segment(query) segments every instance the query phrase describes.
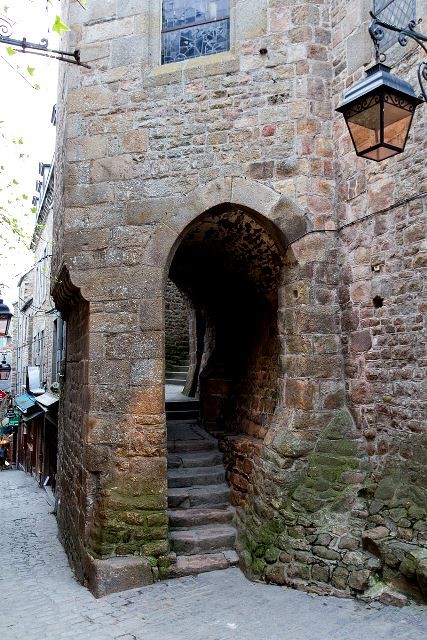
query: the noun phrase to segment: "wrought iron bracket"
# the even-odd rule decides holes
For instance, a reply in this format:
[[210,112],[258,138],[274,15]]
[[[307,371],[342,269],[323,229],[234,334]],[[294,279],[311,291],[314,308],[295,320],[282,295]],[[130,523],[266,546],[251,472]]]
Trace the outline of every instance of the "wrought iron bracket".
[[3,15],[0,14],[0,44],[4,44],[12,47],[15,51],[23,53],[29,52],[33,55],[38,55],[59,60],[87,68],[91,68],[88,64],[81,62],[81,56],[79,48],[73,52],[69,52],[48,48],[48,40],[44,38],[38,43],[29,42],[25,37],[21,40],[17,40],[10,37],[11,36],[13,23]]
[[59,60],[87,68],[91,68],[88,64],[81,62],[80,51],[79,49],[74,50],[74,52],[67,52],[60,50],[52,49],[48,48],[48,40],[43,38],[39,44],[27,41],[25,37],[21,40],[16,40],[9,37],[0,35],[0,44],[8,45],[14,48],[14,50],[23,53],[29,51],[34,55],[38,55]]
[[[407,46],[409,40],[415,41],[423,50],[427,55],[427,46],[423,43],[427,43],[427,36],[415,30],[415,28],[421,21],[421,19],[417,21],[410,21],[406,28],[401,28],[381,20],[372,12],[369,13],[373,20],[369,27],[369,32],[375,46],[377,62],[381,62],[381,55],[379,51],[379,46],[385,35],[385,30],[393,31],[399,34],[398,39],[399,44],[403,47]],[[417,72],[421,93],[420,97],[427,103],[427,90],[425,84],[427,81],[427,61],[422,61],[418,66]]]

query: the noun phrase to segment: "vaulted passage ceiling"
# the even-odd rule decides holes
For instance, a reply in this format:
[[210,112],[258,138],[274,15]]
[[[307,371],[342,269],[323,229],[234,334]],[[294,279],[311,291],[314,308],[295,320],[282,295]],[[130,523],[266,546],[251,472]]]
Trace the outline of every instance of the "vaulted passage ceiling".
[[170,271],[170,277],[187,296],[197,310],[201,313],[211,339],[209,348],[211,365],[215,361],[215,368],[224,372],[233,379],[241,378],[248,365],[248,360],[261,339],[262,335],[277,334],[277,294],[279,277],[282,263],[283,249],[272,235],[272,231],[247,212],[236,208],[230,208],[217,212],[210,212],[201,217],[188,230],[175,254]]
[[221,300],[229,291],[234,296],[238,293],[241,300],[247,295],[251,297],[260,295],[264,297],[276,293],[279,274],[282,262],[283,250],[264,226],[248,213],[235,208],[215,213],[208,213],[200,217],[187,232],[175,255],[170,272],[170,277],[187,293],[194,303],[211,304],[218,296]]

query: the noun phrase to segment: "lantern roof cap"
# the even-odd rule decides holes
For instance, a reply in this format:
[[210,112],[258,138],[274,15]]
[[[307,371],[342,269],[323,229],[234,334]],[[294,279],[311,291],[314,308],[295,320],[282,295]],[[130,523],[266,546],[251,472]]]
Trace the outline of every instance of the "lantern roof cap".
[[361,98],[375,92],[379,89],[383,88],[391,90],[401,95],[407,99],[415,105],[421,104],[424,100],[416,95],[411,84],[390,73],[391,68],[381,63],[377,63],[367,70],[365,78],[351,87],[345,92],[343,100],[336,110],[341,111]]
[[7,305],[3,303],[3,299],[0,298],[0,315],[10,315],[11,318],[13,315],[13,313],[12,313]]

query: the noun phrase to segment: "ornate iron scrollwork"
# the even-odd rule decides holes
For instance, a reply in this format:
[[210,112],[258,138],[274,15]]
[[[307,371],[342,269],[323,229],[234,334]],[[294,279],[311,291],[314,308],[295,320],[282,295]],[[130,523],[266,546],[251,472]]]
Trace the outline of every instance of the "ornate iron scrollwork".
[[[403,47],[407,46],[410,40],[415,41],[424,51],[427,55],[427,46],[423,43],[427,42],[427,37],[414,29],[422,20],[411,20],[406,28],[401,28],[381,20],[374,13],[369,12],[373,20],[369,27],[369,32],[373,41],[376,50],[377,62],[379,62],[382,54],[379,53],[379,44],[384,39],[386,29],[398,33],[398,42]],[[427,81],[427,61],[422,61],[418,67],[417,73],[423,99],[427,102],[427,92],[425,84]]]
[[28,41],[25,37],[21,40],[17,40],[10,37],[11,36],[14,23],[7,17],[0,13],[0,44],[4,44],[14,48],[15,51],[25,53],[29,51],[33,54],[52,58],[89,68],[90,66],[82,62],[80,56],[80,50],[77,49],[72,52],[67,52],[48,48],[48,40],[45,38],[41,39],[40,43],[33,43]]
[[3,14],[0,14],[0,35],[5,36],[10,36],[12,33],[13,24],[14,24],[10,19]]

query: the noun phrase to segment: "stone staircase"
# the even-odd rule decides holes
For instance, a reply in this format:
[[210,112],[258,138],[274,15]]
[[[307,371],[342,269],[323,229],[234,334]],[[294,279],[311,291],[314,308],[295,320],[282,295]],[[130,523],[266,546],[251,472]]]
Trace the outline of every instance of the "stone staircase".
[[225,471],[222,457],[216,440],[198,425],[198,401],[180,402],[167,403],[166,410],[168,425],[168,491],[170,538],[172,551],[176,553],[176,563],[172,564],[169,573],[170,577],[177,577],[226,568],[238,564],[238,557],[234,549],[236,531],[232,524],[234,511],[229,502],[229,488],[225,481]]
[[176,385],[182,387],[185,385],[187,378],[189,367],[188,357],[178,359],[178,358],[169,360],[166,367],[165,382],[168,385]]

